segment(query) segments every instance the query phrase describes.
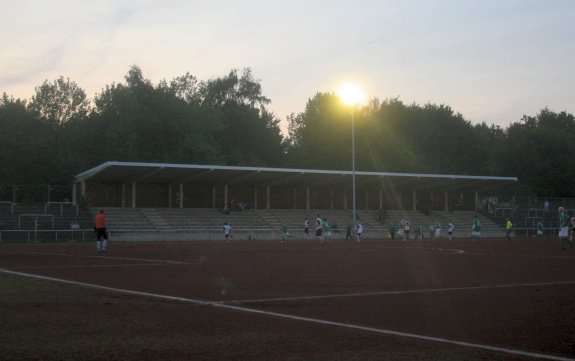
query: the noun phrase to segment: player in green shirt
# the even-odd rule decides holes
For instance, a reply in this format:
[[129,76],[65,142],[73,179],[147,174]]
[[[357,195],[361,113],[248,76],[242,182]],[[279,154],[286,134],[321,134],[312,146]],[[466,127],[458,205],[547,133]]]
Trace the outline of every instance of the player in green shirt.
[[537,236],[539,237],[543,236],[544,232],[544,230],[543,223],[540,221],[538,221],[536,226],[537,232]]
[[506,236],[507,240],[511,240],[512,229],[513,225],[510,219],[507,219],[505,227],[506,229]]
[[472,238],[476,239],[480,239],[481,224],[479,219],[477,215],[475,215],[473,220],[472,229]]

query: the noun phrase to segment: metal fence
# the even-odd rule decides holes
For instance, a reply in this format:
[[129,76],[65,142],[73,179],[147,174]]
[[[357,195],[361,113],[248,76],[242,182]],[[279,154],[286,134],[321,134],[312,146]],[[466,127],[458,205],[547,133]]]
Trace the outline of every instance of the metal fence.
[[49,202],[71,202],[73,199],[73,188],[72,184],[58,184],[54,185],[42,184],[30,184],[12,185],[0,184],[0,201],[11,202],[23,204],[37,204]]
[[7,242],[53,242],[76,241],[80,242],[83,241],[91,241],[95,239],[94,230],[92,229],[76,229],[74,230],[0,230],[0,242],[6,243]]

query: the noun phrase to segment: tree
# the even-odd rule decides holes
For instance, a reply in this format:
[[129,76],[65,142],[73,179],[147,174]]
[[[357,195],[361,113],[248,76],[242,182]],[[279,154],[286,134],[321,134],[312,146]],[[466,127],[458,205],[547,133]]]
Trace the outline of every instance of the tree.
[[507,131],[506,156],[502,160],[509,171],[520,177],[521,181],[527,183],[536,193],[547,196],[575,196],[575,191],[572,186],[572,181],[575,176],[575,166],[572,161],[575,157],[575,117],[571,114],[564,112],[557,113],[544,109],[534,117],[526,116],[519,122],[511,124]]
[[212,107],[220,107],[230,103],[245,105],[252,107],[257,107],[264,106],[270,103],[270,99],[263,95],[261,85],[258,81],[254,79],[251,70],[247,67],[239,76],[237,70],[232,70],[226,76],[209,80],[200,84],[199,89],[201,96],[201,101],[203,106]]
[[5,94],[0,99],[0,178],[4,184],[20,184],[47,183],[59,175],[57,164],[57,154],[52,146],[53,130],[45,123],[41,121],[38,114],[30,110],[25,101],[12,98]]
[[80,118],[86,116],[89,111],[90,105],[85,93],[83,89],[76,83],[67,78],[60,77],[52,82],[45,81],[42,85],[36,88],[35,94],[32,98],[29,105],[30,109],[38,113],[42,119],[54,127],[61,127],[74,118]]

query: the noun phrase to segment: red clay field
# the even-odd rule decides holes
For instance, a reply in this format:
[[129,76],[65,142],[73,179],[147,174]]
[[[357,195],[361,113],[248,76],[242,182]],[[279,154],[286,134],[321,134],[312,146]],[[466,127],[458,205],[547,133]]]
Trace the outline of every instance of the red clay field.
[[497,240],[333,242],[321,245],[316,241],[292,241],[286,244],[270,241],[113,243],[105,256],[95,255],[95,244],[0,244],[0,360],[479,360],[575,360],[575,250],[561,251],[557,240],[516,239],[512,241]]

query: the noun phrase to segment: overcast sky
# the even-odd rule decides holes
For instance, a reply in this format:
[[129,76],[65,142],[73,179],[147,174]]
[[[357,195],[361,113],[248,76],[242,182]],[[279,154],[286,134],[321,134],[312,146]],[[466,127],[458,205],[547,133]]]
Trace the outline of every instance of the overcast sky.
[[89,1],[69,0],[0,0],[0,91],[16,96],[28,98],[42,81],[63,75],[77,81],[91,96],[108,83],[121,81],[132,63],[140,66],[146,76],[155,82],[188,72],[202,79],[223,75],[233,68],[251,67],[263,86],[265,95],[272,99],[271,109],[283,120],[288,113],[303,111],[306,101],[318,91],[334,91],[342,81],[354,81],[361,84],[370,95],[380,98],[397,97],[408,103],[443,103],[451,106],[470,120],[506,125],[547,106],[553,110],[575,112],[575,0],[371,0],[339,1],[211,0],[197,1],[95,0]]

